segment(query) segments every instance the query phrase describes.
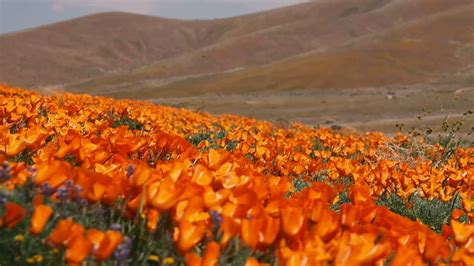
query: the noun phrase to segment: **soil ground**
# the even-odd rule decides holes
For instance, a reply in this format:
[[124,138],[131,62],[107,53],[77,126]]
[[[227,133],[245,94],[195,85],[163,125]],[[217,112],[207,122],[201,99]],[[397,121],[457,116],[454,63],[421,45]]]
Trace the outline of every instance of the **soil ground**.
[[470,111],[474,112],[474,86],[469,87],[442,85],[413,85],[415,86],[392,88],[384,88],[308,90],[279,92],[268,92],[226,95],[209,94],[193,97],[183,97],[151,99],[156,103],[188,108],[198,111],[204,111],[216,114],[235,114],[268,120],[275,121],[284,125],[295,121],[314,126],[341,126],[363,131],[380,131],[391,134],[399,130],[398,126],[402,125],[405,132],[415,128],[422,129],[433,128],[435,134],[441,132],[441,126],[446,118],[450,124],[460,120],[465,120],[460,133],[463,137],[470,142],[474,141],[474,136],[469,134],[474,126],[474,114],[462,115]]

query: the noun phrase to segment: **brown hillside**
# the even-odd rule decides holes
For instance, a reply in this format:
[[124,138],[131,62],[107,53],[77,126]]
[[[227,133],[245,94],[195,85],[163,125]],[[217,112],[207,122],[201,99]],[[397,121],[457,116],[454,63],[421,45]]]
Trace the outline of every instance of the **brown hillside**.
[[[399,64],[417,70],[426,66],[421,63],[433,57],[440,61],[439,66],[447,59],[446,69],[450,70],[460,64],[445,52],[442,56],[426,53],[407,45],[406,50],[389,38],[403,35],[404,29],[412,29],[411,24],[423,25],[425,19],[430,20],[457,8],[465,9],[470,0],[425,0],[407,1],[385,0],[355,0],[333,1],[326,0],[307,3],[229,19],[190,21],[176,20],[123,13],[106,13],[89,16],[16,33],[0,36],[0,81],[15,85],[32,87],[65,83],[72,90],[119,96],[136,97],[138,92],[146,92],[151,95],[175,94],[185,94],[192,91],[226,91],[269,88],[276,89],[334,86],[342,86],[346,84],[363,85],[367,76],[360,74],[360,68],[368,65],[374,69],[384,69],[384,63]],[[395,75],[392,79],[380,77],[374,84],[383,84],[398,80]],[[353,78],[342,79],[337,70],[341,65],[347,67],[345,75]],[[459,25],[463,34],[470,23],[466,17],[463,25]],[[436,37],[444,34],[442,29],[431,30]],[[378,54],[374,57],[368,52],[375,48]],[[414,41],[413,46],[425,48],[426,42],[419,46]],[[458,51],[466,57],[467,48]],[[394,70],[389,66],[385,66],[386,72]],[[397,58],[406,55],[411,60]],[[401,54],[390,54],[393,49]],[[123,95],[117,88],[128,92]],[[445,70],[434,66],[433,70]],[[192,75],[201,77],[189,79]],[[154,89],[162,85],[167,87]]]
[[366,36],[355,40],[337,48],[324,52],[315,51],[262,66],[253,67],[230,73],[216,74],[200,77],[186,79],[162,86],[158,88],[145,89],[139,94],[143,97],[191,95],[195,93],[213,92],[226,93],[249,91],[272,90],[310,89],[319,88],[342,88],[375,87],[434,81],[467,69],[473,66],[474,58],[474,36],[472,27],[473,23],[474,5],[451,9],[408,23],[402,24],[381,34]]
[[71,20],[34,29],[6,35],[0,37],[0,45],[1,51],[0,58],[1,80],[15,85],[30,86],[61,83],[99,76],[111,71],[123,71],[159,60],[175,56],[185,51],[199,48],[215,41],[217,37],[212,33],[213,28],[203,24],[124,13],[104,13]]

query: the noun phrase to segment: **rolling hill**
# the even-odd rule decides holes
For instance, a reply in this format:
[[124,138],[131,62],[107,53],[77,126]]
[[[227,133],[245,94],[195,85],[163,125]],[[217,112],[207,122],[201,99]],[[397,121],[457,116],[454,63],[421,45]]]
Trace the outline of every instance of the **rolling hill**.
[[339,47],[335,50],[322,53],[318,51],[313,51],[300,56],[296,56],[261,66],[252,67],[229,73],[221,73],[200,77],[190,78],[162,86],[158,90],[149,88],[144,90],[149,96],[158,95],[182,96],[200,92],[227,93],[262,90],[267,91],[276,90],[281,91],[299,89],[330,88],[350,88],[377,87],[410,84],[421,82],[433,82],[450,76],[459,72],[472,71],[472,66],[474,62],[474,43],[473,24],[474,4],[468,8],[462,7],[438,13],[429,17],[395,27],[382,34],[364,37]]
[[381,0],[315,1],[254,14],[225,19],[186,21],[124,13],[103,13],[0,36],[0,81],[14,85],[34,88],[55,85],[68,90],[113,96],[137,98],[185,95],[210,92],[236,93],[245,91],[302,89],[309,88],[381,86],[429,81],[464,70],[473,62],[472,54],[474,42],[472,31],[474,7],[470,1],[417,0],[413,1]]

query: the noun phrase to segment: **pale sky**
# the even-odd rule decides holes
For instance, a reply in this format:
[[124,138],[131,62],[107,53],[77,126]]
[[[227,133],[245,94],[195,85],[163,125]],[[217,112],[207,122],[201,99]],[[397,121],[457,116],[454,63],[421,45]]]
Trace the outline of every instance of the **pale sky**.
[[299,3],[306,0],[0,0],[0,34],[12,32],[63,20],[77,17],[100,12],[113,11],[122,11],[173,18],[186,19],[209,19],[236,16]]

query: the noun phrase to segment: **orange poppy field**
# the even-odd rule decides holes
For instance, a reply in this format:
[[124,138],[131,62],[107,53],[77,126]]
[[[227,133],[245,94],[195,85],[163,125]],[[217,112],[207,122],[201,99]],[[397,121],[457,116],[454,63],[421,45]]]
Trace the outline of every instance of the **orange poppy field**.
[[66,93],[44,94],[0,85],[0,265],[7,265],[295,265],[474,265],[474,147],[428,142],[425,138],[399,134],[393,137],[375,132],[356,132],[346,129],[314,128],[299,124],[283,127],[264,121],[230,115],[214,115],[144,102]]

